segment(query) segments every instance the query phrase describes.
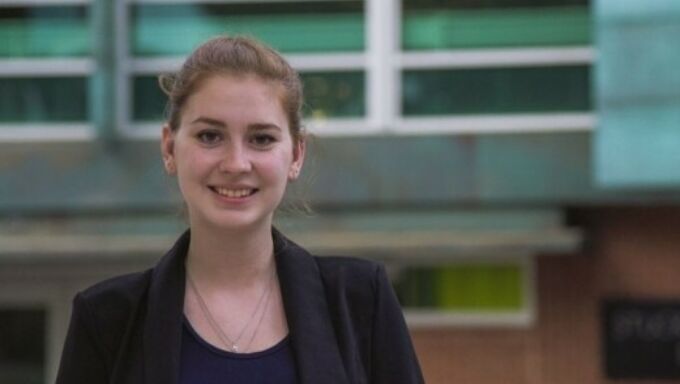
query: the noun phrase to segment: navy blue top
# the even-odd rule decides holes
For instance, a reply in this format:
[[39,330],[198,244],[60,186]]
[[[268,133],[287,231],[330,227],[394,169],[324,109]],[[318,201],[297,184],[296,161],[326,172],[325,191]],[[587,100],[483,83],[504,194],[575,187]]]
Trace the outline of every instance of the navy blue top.
[[289,337],[287,337],[272,347],[262,351],[251,353],[233,353],[215,347],[199,336],[185,317],[181,341],[180,384],[227,384],[231,383],[248,384],[294,384],[298,383]]

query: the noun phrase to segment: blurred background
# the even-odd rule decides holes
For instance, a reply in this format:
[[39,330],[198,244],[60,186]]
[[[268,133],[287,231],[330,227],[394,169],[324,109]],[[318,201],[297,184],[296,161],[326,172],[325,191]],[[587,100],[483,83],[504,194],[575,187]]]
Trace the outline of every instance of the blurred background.
[[284,209],[276,224],[294,239],[318,253],[359,255],[385,262],[399,296],[428,383],[506,384],[607,383],[623,378],[632,383],[680,381],[680,13],[678,0],[249,0],[0,0],[0,384],[33,384],[53,382],[75,292],[108,276],[152,266],[186,226],[174,182],[163,173],[157,145],[165,102],[155,76],[175,70],[193,47],[211,36],[229,32],[256,36],[283,52],[304,78],[306,96],[305,125],[314,134],[303,179],[290,190],[291,206],[307,201],[315,211],[308,215]]

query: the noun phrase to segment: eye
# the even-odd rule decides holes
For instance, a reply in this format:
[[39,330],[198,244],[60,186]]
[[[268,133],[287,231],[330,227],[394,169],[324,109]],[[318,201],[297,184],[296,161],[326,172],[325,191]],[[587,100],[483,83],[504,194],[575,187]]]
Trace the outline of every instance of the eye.
[[218,143],[221,139],[221,133],[216,131],[210,130],[203,130],[205,131],[200,131],[196,136],[197,138],[201,143],[209,145]]
[[273,136],[269,134],[261,133],[259,133],[252,136],[251,141],[255,146],[260,147],[267,147],[276,142],[276,138]]

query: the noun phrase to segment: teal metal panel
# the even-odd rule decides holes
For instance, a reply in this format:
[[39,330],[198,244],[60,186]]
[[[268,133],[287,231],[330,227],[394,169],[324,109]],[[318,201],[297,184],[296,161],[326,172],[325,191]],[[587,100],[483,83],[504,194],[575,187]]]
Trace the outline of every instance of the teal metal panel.
[[597,0],[595,8],[598,58],[595,65],[595,81],[594,85],[599,123],[593,144],[594,152],[594,168],[597,184],[604,187],[649,188],[680,188],[680,70],[680,2],[676,0]]
[[592,188],[591,181],[587,175],[591,162],[589,147],[591,135],[583,133],[579,134],[569,133],[544,133],[522,135],[514,134],[486,136],[479,136],[477,153],[478,175],[477,183],[481,200],[486,201],[515,202],[519,201],[534,202],[548,202],[598,199],[599,193]]

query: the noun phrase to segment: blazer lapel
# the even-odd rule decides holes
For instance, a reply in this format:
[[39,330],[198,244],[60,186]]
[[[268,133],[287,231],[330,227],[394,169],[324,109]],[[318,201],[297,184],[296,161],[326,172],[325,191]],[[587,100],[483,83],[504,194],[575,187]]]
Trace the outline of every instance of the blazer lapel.
[[349,383],[338,346],[325,295],[324,287],[316,261],[310,254],[274,230],[277,269],[281,286],[284,307],[289,328],[291,342],[296,361],[299,379],[302,384],[344,384]]
[[[315,260],[309,253],[273,229],[273,233],[278,275],[299,379],[301,384],[349,384],[340,353],[325,295],[324,286]],[[185,269],[184,262],[188,247],[190,235],[188,230],[178,240],[170,251],[165,255],[154,269],[149,291],[143,343],[145,375],[145,384],[177,384],[179,375],[182,321],[185,280]]]
[[178,240],[173,247],[161,260],[154,269],[148,297],[148,309],[144,326],[144,340],[143,340],[145,379],[145,384],[176,384],[179,376],[182,321],[185,280],[185,271],[184,262],[189,242],[189,232],[187,231]]

